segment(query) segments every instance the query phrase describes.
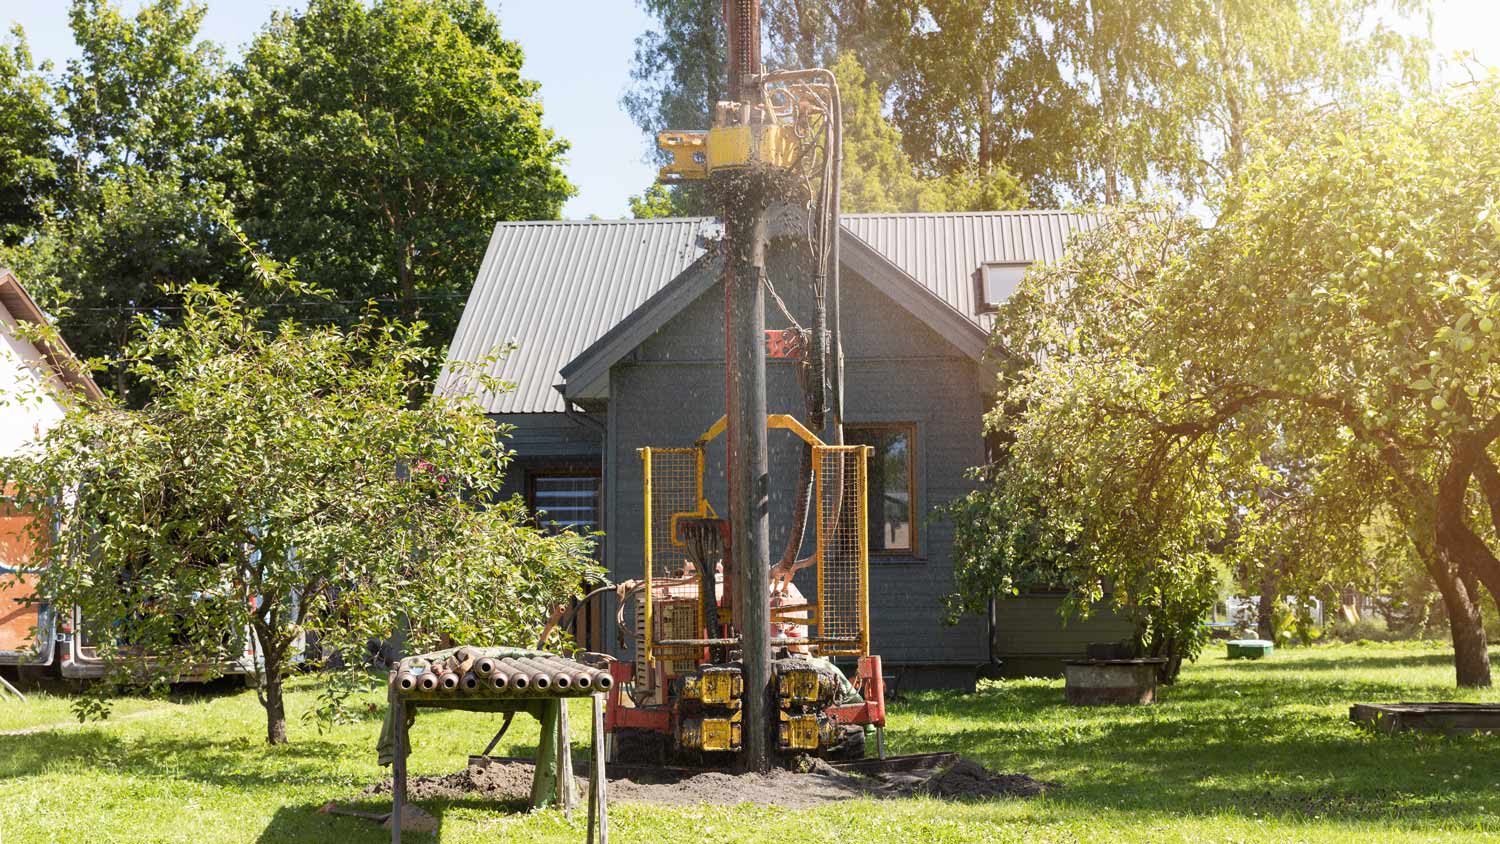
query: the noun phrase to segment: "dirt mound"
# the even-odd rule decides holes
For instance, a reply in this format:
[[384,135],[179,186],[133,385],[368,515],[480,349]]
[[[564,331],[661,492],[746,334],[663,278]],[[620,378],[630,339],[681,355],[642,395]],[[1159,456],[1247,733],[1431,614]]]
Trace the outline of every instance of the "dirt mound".
[[973,761],[960,757],[957,761],[939,770],[912,789],[911,794],[949,799],[972,800],[1008,797],[1036,797],[1058,786],[1053,783],[1041,782],[1023,774],[998,774]]
[[775,769],[765,774],[738,774],[721,771],[685,772],[670,771],[645,773],[633,770],[619,780],[611,778],[609,795],[612,800],[671,805],[729,805],[748,803],[786,808],[805,808],[829,802],[854,798],[869,792],[860,778],[827,769],[799,772],[783,769]]
[[[472,765],[462,771],[440,776],[409,776],[407,780],[407,800],[437,800],[479,797],[499,802],[516,801],[529,801],[534,767],[526,762],[498,762],[487,765]],[[367,787],[362,793],[368,795],[389,795],[392,791],[392,781],[386,780]]]
[[[864,775],[841,770],[820,760],[812,760],[799,771],[777,769],[763,775],[619,765],[610,769],[609,800],[679,806],[753,804],[796,809],[864,796],[891,799],[925,796],[957,800],[978,800],[1039,796],[1058,786],[1018,774],[998,774],[964,757],[952,757],[933,766]],[[534,767],[527,761],[493,760],[449,775],[409,777],[407,791],[409,800],[481,798],[502,802],[528,801]],[[390,780],[367,787],[363,793],[371,796],[391,793]],[[580,788],[587,769],[578,769]]]

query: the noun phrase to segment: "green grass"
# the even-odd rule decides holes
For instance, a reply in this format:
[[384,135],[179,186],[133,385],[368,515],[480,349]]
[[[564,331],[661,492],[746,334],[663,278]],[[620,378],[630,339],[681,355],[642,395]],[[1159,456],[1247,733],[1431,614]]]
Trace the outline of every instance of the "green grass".
[[[72,710],[73,697],[28,689],[26,704],[21,704],[8,695],[0,698],[0,733],[42,728],[82,728]],[[119,718],[157,717],[177,710],[171,702],[133,697],[122,697],[113,700],[112,715]]]
[[[892,705],[888,741],[892,753],[956,749],[1000,771],[1024,772],[1065,786],[1045,799],[980,803],[854,801],[798,812],[753,807],[674,809],[622,804],[611,806],[612,835],[618,842],[957,841],[1074,842],[1500,842],[1500,737],[1445,738],[1366,734],[1345,720],[1350,702],[1426,699],[1500,700],[1500,692],[1455,692],[1448,655],[1437,645],[1382,644],[1283,651],[1261,662],[1229,662],[1213,655],[1190,667],[1157,706],[1128,709],[1081,709],[1062,706],[1058,680],[988,682],[974,695],[919,693]],[[383,775],[372,756],[379,715],[321,734],[303,722],[293,722],[293,744],[271,750],[262,745],[263,717],[252,693],[226,689],[205,698],[170,705],[170,710],[103,725],[0,737],[0,840],[8,844],[49,841],[372,842],[388,840],[388,833],[365,821],[319,815],[313,809],[331,799],[344,800]],[[582,839],[582,812],[570,824],[556,811],[526,813],[520,807],[460,801],[423,804],[442,818],[441,841],[577,841]],[[413,731],[413,773],[454,771],[487,741],[497,717],[462,713],[424,714]],[[42,698],[27,706],[0,701],[0,732],[15,725],[66,719],[66,699]],[[519,718],[501,752],[526,753],[536,741],[535,726]],[[306,711],[315,698],[306,680],[291,695],[294,716]]]

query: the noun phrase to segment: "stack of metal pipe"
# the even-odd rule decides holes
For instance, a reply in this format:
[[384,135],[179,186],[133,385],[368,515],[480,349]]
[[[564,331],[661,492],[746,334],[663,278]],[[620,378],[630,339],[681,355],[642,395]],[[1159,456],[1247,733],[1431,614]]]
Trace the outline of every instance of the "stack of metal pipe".
[[551,654],[535,653],[524,656],[488,656],[480,648],[462,647],[445,656],[415,657],[404,658],[392,673],[392,684],[402,695],[427,697],[456,696],[496,697],[501,696],[583,696],[607,690],[614,682],[607,671]]

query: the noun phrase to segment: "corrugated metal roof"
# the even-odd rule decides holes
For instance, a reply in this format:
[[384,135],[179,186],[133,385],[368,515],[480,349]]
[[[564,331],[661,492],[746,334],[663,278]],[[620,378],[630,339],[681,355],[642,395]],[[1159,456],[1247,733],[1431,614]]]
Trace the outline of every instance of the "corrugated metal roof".
[[1062,256],[1067,241],[1074,233],[1094,228],[1102,222],[1102,215],[1049,210],[1001,212],[928,214],[844,214],[843,226],[967,317],[988,328],[989,318],[979,316],[973,274],[984,263],[1052,262]]
[[[701,256],[700,234],[715,235],[718,227],[709,219],[685,218],[654,220],[534,222],[502,222],[496,226],[449,350],[449,360],[479,361],[500,345],[514,344],[516,349],[486,372],[516,385],[515,389],[487,399],[489,413],[562,412],[565,404],[555,389],[561,367],[624,318]],[[445,375],[436,387],[440,394],[455,386],[451,376]]]
[[[704,255],[701,237],[717,237],[720,228],[708,217],[651,220],[532,222],[497,224],[449,351],[449,360],[477,361],[501,344],[514,343],[518,348],[489,372],[518,386],[515,390],[489,399],[487,408],[490,413],[562,412],[565,404],[556,390],[558,371]],[[1099,225],[1100,215],[1055,211],[936,214],[845,214],[845,228],[971,321],[987,327],[989,317],[977,315],[973,274],[984,262],[1052,261],[1062,256],[1068,236]],[[454,386],[446,376],[437,386],[440,393]]]

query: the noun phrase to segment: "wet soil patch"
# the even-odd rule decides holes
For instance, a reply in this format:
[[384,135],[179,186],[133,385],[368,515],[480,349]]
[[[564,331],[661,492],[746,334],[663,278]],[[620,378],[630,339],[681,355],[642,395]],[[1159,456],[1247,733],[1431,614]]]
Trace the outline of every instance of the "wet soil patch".
[[[920,767],[897,772],[851,773],[814,759],[801,771],[778,769],[764,775],[624,765],[611,768],[608,795],[610,802],[634,802],[673,806],[754,804],[796,809],[861,797],[896,799],[923,796],[954,800],[985,800],[1041,796],[1059,786],[1019,774],[1000,774],[964,757],[953,757],[931,767]],[[407,795],[410,800],[451,800],[479,798],[499,802],[528,802],[534,766],[520,760],[491,760],[448,775],[408,777]],[[390,795],[390,780],[365,788],[365,795]],[[586,784],[587,768],[578,768],[580,788]]]

